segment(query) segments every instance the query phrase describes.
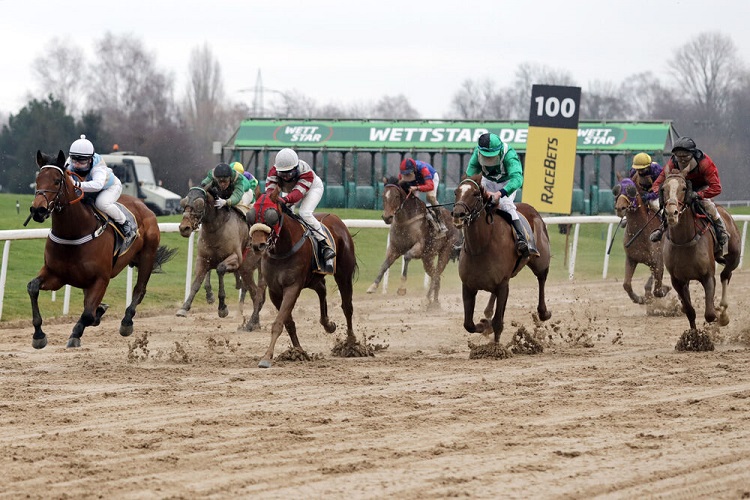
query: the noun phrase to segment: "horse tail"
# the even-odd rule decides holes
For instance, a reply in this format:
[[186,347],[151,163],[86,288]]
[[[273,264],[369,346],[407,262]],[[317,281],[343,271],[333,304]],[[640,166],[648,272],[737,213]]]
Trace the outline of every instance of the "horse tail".
[[163,245],[158,247],[153,267],[153,273],[162,273],[162,265],[170,261],[175,256],[179,249],[176,248],[169,248]]

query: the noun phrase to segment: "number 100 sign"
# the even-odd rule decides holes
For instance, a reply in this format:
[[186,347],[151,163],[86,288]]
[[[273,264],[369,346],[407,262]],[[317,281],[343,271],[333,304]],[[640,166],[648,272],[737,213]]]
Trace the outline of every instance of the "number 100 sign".
[[529,126],[556,128],[578,128],[579,107],[581,92],[581,87],[552,86],[548,85],[532,85],[531,107],[529,117]]

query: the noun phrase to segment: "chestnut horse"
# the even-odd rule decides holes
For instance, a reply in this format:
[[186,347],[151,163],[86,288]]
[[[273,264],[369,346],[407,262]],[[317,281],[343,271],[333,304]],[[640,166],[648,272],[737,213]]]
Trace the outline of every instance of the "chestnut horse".
[[[260,257],[249,251],[250,240],[246,221],[236,210],[229,208],[218,208],[214,206],[215,198],[210,192],[200,187],[192,187],[181,201],[183,217],[179,227],[180,234],[186,238],[200,227],[195,275],[189,294],[182,307],[175,315],[182,317],[186,317],[194,299],[210,270],[216,269],[219,284],[218,295],[218,315],[223,318],[228,315],[224,282],[224,275],[228,272],[239,272],[242,289],[239,306],[240,314],[243,314],[245,291],[249,291],[253,302],[253,312],[251,316],[240,328],[248,332],[260,327],[259,314],[265,301],[265,286],[260,269]],[[254,282],[254,272],[259,269],[258,283]]]
[[40,223],[51,216],[51,229],[45,245],[44,264],[38,274],[27,286],[32,308],[34,332],[32,346],[39,350],[47,345],[47,338],[41,327],[42,323],[38,300],[40,290],[58,290],[66,284],[82,289],[84,294],[84,309],[68,340],[67,348],[79,347],[85,327],[98,325],[108,306],[101,303],[110,281],[129,265],[139,270],[131,301],[120,324],[120,334],[127,337],[133,333],[133,318],[146,293],[146,286],[153,271],[172,258],[175,252],[160,245],[160,229],[155,215],[141,200],[123,194],[118,201],[136,218],[137,236],[128,249],[119,247],[122,241],[111,222],[97,218],[90,204],[81,202],[84,198],[83,193],[75,189],[70,173],[65,170],[65,154],[60,150],[56,158],[37,150],[36,161],[40,169],[36,179],[35,197],[30,208],[30,217]]
[[375,292],[383,276],[397,258],[403,255],[404,263],[398,295],[405,295],[408,265],[412,259],[422,259],[425,271],[430,278],[430,283],[427,293],[427,299],[429,304],[439,304],[439,294],[442,274],[449,260],[457,258],[460,251],[460,231],[453,226],[449,212],[441,207],[439,212],[448,230],[447,234],[441,235],[432,226],[426,218],[427,206],[420,198],[409,191],[409,184],[404,182],[399,183],[397,178],[385,179],[383,195],[383,220],[390,225],[389,240],[385,258],[374,281],[367,290],[367,294]]
[[[269,296],[278,312],[271,328],[271,342],[258,367],[265,368],[271,367],[275,344],[285,326],[294,347],[301,349],[292,312],[295,304],[303,288],[313,289],[319,297],[320,311],[320,323],[327,333],[333,333],[337,325],[328,318],[325,275],[317,272],[313,246],[307,229],[288,208],[279,205],[277,188],[272,194],[262,194],[255,206],[256,222],[249,231],[253,250],[262,255],[261,268],[269,290]],[[357,268],[353,238],[340,218],[333,214],[314,214],[332,234],[336,254],[334,265],[334,278],[338,287],[347,324],[347,342],[353,343],[355,339],[352,322],[353,308],[353,277]]]
[[[617,216],[626,218],[626,224],[623,242],[625,254],[625,271],[623,287],[633,302],[639,304],[643,304],[649,301],[652,296],[663,297],[672,289],[662,283],[664,270],[662,251],[662,242],[651,242],[649,236],[661,223],[659,218],[649,209],[648,204],[642,200],[643,193],[632,179],[625,177],[618,182],[612,190],[615,198],[614,206]],[[645,296],[639,296],[633,291],[632,284],[633,275],[638,264],[643,264],[649,268],[651,272],[644,286]]]
[[723,327],[729,323],[727,291],[733,271],[738,267],[740,258],[740,241],[738,229],[733,219],[723,207],[716,207],[726,226],[728,233],[728,253],[722,257],[717,257],[714,252],[715,235],[707,216],[696,214],[692,203],[685,200],[695,199],[690,183],[679,173],[673,173],[666,177],[661,188],[667,220],[667,230],[663,238],[664,263],[671,276],[672,285],[680,298],[691,329],[696,330],[696,313],[691,301],[689,286],[691,280],[699,281],[704,289],[705,299],[704,319],[710,323],[716,321],[717,317],[714,303],[715,291],[715,274],[716,262],[722,263],[724,268],[720,274],[722,289],[720,304],[719,323]]
[[531,227],[539,254],[523,258],[516,251],[513,228],[494,208],[489,196],[481,184],[481,174],[461,180],[456,189],[453,216],[455,226],[463,230],[464,244],[459,260],[458,270],[462,283],[462,294],[464,309],[464,327],[469,333],[480,332],[484,333],[487,329],[487,319],[475,325],[473,317],[478,290],[488,291],[496,297],[496,308],[490,324],[497,344],[503,329],[503,322],[509,291],[509,280],[527,265],[537,277],[539,288],[537,312],[541,321],[547,320],[552,316],[546,307],[544,290],[550,263],[550,245],[546,226],[540,214],[529,204],[517,203],[517,211],[527,219]]

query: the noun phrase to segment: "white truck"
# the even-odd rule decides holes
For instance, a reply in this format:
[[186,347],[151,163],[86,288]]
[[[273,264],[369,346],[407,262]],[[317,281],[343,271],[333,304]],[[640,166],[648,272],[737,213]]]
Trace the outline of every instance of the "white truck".
[[138,155],[132,152],[122,151],[117,151],[109,154],[101,154],[102,158],[120,180],[123,187],[123,193],[142,199],[150,210],[158,216],[163,215],[176,214],[181,211],[180,202],[180,196],[160,186],[156,182],[152,166],[148,157]]

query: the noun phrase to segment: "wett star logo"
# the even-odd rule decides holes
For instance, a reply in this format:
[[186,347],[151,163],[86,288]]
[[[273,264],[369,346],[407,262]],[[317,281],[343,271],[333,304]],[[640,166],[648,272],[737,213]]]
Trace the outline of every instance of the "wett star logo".
[[333,136],[333,130],[330,126],[319,124],[313,124],[309,123],[297,124],[291,123],[278,127],[274,132],[274,139],[282,143],[296,144],[303,143],[309,144],[322,143],[327,141]]

